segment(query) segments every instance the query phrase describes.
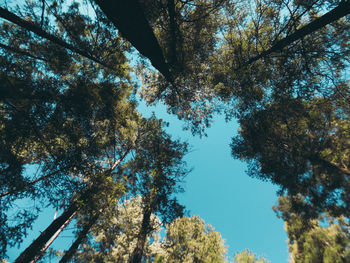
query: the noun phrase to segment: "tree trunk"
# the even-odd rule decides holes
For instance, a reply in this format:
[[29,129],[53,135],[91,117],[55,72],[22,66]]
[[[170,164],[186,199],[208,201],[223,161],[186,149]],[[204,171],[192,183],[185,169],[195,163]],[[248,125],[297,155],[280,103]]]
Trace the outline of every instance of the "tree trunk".
[[149,206],[147,206],[144,211],[142,222],[142,223],[136,246],[132,254],[130,261],[130,263],[141,263],[144,251],[144,247],[146,242],[147,236],[149,234],[149,230],[151,214],[151,210]]
[[252,58],[247,61],[243,66],[247,66],[260,59],[269,55],[274,52],[281,50],[295,41],[301,39],[310,34],[331,23],[349,14],[350,14],[350,0],[347,0],[340,3],[339,6],[328,12],[322,16],[316,19],[310,23],[299,29],[290,35],[276,42],[271,48]]
[[45,245],[41,250],[40,253],[29,263],[34,263],[38,261],[45,253],[47,249],[64,229],[72,220],[74,217],[76,213],[76,210],[58,230]]
[[[13,263],[23,263],[34,262],[40,258],[43,251],[47,249],[48,247],[63,229],[72,219],[79,208],[78,203],[82,201],[83,203],[94,193],[98,192],[100,190],[96,187],[92,187],[87,189],[79,196],[78,201],[74,201],[63,214],[51,223],[39,236],[30,246],[25,249],[22,253]],[[119,159],[115,161],[114,165],[107,172],[112,172],[122,161],[130,151],[132,147],[129,147],[123,155]]]
[[[51,244],[58,235],[61,231],[59,230],[62,229],[71,221],[78,209],[78,205],[75,201],[68,209],[64,211],[62,215],[52,222],[39,236],[30,246],[29,245],[13,263],[23,263],[34,262],[41,257],[43,250],[48,248],[47,244]],[[52,240],[51,243],[48,242]]]
[[97,220],[99,216],[98,215],[94,215],[89,221],[87,225],[83,227],[83,229],[79,232],[78,236],[74,242],[71,246],[68,251],[66,251],[64,255],[60,261],[58,262],[60,263],[64,263],[69,261],[76,252],[79,246],[86,237],[88,233],[91,228],[95,223]]
[[172,82],[172,78],[161,48],[155,35],[145,16],[141,6],[140,5],[137,0],[95,0],[95,1],[108,18],[128,41],[143,55],[150,59],[152,64],[168,81]]
[[79,49],[57,37],[45,31],[35,24],[31,22],[25,20],[12,13],[6,9],[1,7],[0,8],[0,17],[5,19],[38,35],[39,36],[51,41],[56,44],[72,51],[97,63],[107,68],[109,67],[104,63],[98,59],[92,56],[87,52]]

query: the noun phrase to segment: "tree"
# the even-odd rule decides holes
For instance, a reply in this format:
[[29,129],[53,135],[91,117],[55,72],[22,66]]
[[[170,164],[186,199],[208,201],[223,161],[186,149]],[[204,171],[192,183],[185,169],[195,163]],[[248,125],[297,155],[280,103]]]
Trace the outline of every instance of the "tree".
[[[186,151],[187,144],[183,144],[178,141],[172,141],[168,135],[162,129],[163,123],[153,118],[148,120],[140,118],[136,124],[136,132],[134,144],[128,151],[134,155],[122,167],[118,166],[123,160],[118,160],[107,169],[100,167],[99,172],[94,170],[90,178],[86,178],[88,188],[85,192],[86,197],[76,199],[63,215],[72,216],[76,213],[81,229],[71,249],[67,251],[61,261],[65,262],[73,255],[95,224],[98,224],[97,220],[114,220],[118,215],[115,208],[121,197],[128,191],[131,195],[142,194],[142,223],[136,236],[137,238],[132,258],[133,261],[141,259],[144,252],[147,237],[152,231],[151,219],[152,213],[159,213],[165,222],[181,214],[183,207],[170,197],[179,189],[178,184],[187,172],[182,158]],[[28,247],[21,257],[24,261],[29,261],[53,234],[61,225],[56,219],[53,223],[56,227],[43,233],[32,245]],[[44,234],[45,240],[41,241]],[[103,222],[104,226],[108,223]],[[127,154],[122,157],[124,159]]]
[[183,158],[187,151],[188,145],[177,140],[172,141],[170,136],[157,128],[159,125],[157,119],[149,123],[149,128],[145,124],[144,137],[140,142],[139,148],[136,152],[135,157],[127,166],[126,175],[132,180],[129,187],[133,195],[141,194],[143,201],[143,218],[137,244],[132,257],[132,262],[141,262],[145,242],[150,229],[150,217],[152,213],[159,215],[164,223],[171,221],[175,218],[183,215],[183,206],[179,205],[174,194],[182,190],[180,183],[188,172]]
[[155,72],[150,71],[148,68],[141,64],[139,74],[143,82],[143,86],[140,93],[142,97],[149,104],[154,104],[158,101],[165,103],[168,107],[168,112],[175,114],[181,119],[188,123],[186,128],[197,134],[203,134],[205,128],[209,126],[211,117],[215,110],[215,100],[208,78],[213,57],[216,52],[215,48],[219,40],[217,36],[218,30],[221,25],[220,7],[224,0],[216,1],[198,0],[200,1],[180,1],[168,0],[166,1],[156,1],[151,5],[146,1],[141,1],[145,13],[147,18],[154,30],[156,36],[162,49],[174,80],[170,83],[164,78]]
[[[0,7],[0,17],[1,17],[18,25],[26,29],[27,30],[32,32],[58,45],[68,49],[81,55],[91,60],[104,66],[106,66],[105,64],[92,56],[87,52],[85,50],[81,50],[69,44],[55,36],[48,33],[43,30],[37,25],[33,23],[27,21],[10,12],[9,10]],[[1,46],[6,49],[10,49],[12,48],[5,45]],[[17,50],[13,49],[11,50],[17,52],[19,52]]]
[[[135,131],[134,126],[139,117],[135,110],[136,104],[130,99],[131,85],[128,74],[124,50],[129,49],[120,40],[117,34],[111,34],[107,28],[104,20],[99,17],[94,21],[79,13],[78,3],[73,3],[68,11],[63,11],[57,6],[51,6],[47,11],[50,15],[43,20],[35,16],[37,6],[28,4],[22,11],[36,25],[40,25],[40,19],[43,28],[49,28],[51,22],[70,44],[81,47],[87,42],[96,57],[101,58],[115,70],[110,71],[63,48],[40,38],[25,29],[6,22],[1,23],[1,41],[11,49],[1,49],[1,81],[2,85],[1,110],[1,193],[1,256],[5,253],[6,245],[13,246],[20,243],[40,210],[43,203],[65,208],[70,205],[59,200],[67,200],[86,187],[87,182],[107,166],[112,167],[118,158],[124,154],[133,143]],[[20,210],[12,216],[6,213],[14,206],[16,201],[24,197],[39,201],[34,208]],[[27,167],[37,168],[37,174],[26,175]],[[51,17],[65,17],[63,26],[60,21]]]
[[150,59],[152,64],[168,81],[172,82],[173,78],[169,70],[169,66],[166,62],[161,48],[154,34],[152,29],[147,20],[139,2],[135,0],[125,1],[105,1],[97,0],[95,1],[106,15],[127,40],[143,55]]
[[341,1],[337,7],[318,18],[306,25],[297,30],[291,34],[282,39],[277,41],[272,47],[267,50],[262,52],[261,54],[250,59],[246,64],[248,65],[262,58],[262,57],[270,55],[273,52],[279,51],[285,47],[293,43],[294,41],[299,40],[311,33],[316,31],[321,28],[349,14],[350,12],[350,1]]
[[[145,239],[149,230],[150,211],[159,212],[166,218],[174,217],[182,211],[182,207],[171,196],[176,189],[177,182],[187,173],[181,160],[188,145],[170,139],[161,129],[162,124],[153,118],[149,121],[142,119],[135,110],[135,103],[129,100],[130,92],[129,80],[124,54],[116,34],[110,34],[98,12],[94,22],[87,16],[79,14],[79,5],[74,1],[67,11],[62,11],[54,2],[47,11],[56,23],[54,27],[61,31],[62,37],[67,45],[63,45],[49,33],[43,33],[43,26],[49,28],[50,19],[41,19],[41,28],[36,21],[28,23],[7,10],[0,9],[16,19],[22,28],[3,23],[4,27],[14,27],[13,33],[7,33],[2,37],[8,42],[4,51],[10,54],[3,68],[22,60],[33,64],[21,75],[16,74],[21,71],[4,69],[3,77],[7,81],[4,105],[4,114],[3,139],[11,148],[14,143],[8,139],[12,134],[12,129],[18,128],[22,120],[24,134],[18,133],[19,146],[30,150],[27,154],[32,157],[19,165],[10,163],[6,155],[24,156],[22,152],[14,154],[10,151],[4,154],[4,170],[9,171],[8,178],[22,177],[22,170],[14,169],[34,162],[42,166],[48,173],[38,178],[24,180],[23,186],[18,186],[18,180],[14,180],[15,190],[10,182],[4,185],[3,197],[12,198],[21,193],[28,194],[31,189],[35,198],[39,189],[38,182],[52,184],[48,197],[51,204],[55,203],[69,189],[71,197],[70,204],[63,204],[67,209],[59,219],[52,222],[55,226],[44,232],[45,238],[39,237],[38,241],[33,243],[18,260],[31,261],[53,234],[63,227],[65,222],[78,213],[84,217],[90,211],[99,214],[93,209],[80,208],[79,202],[88,203],[93,207],[108,200],[104,195],[111,195],[117,201],[119,197],[107,188],[97,192],[83,200],[77,199],[75,195],[90,188],[100,189],[107,182],[117,185],[124,182],[124,176],[114,170],[119,163],[117,157],[123,159],[131,150],[135,155],[135,161],[129,159],[128,176],[131,181],[141,181],[132,187],[134,192],[140,191],[144,193],[144,218],[138,244],[139,257],[142,257]],[[40,43],[31,31],[75,52],[81,50],[93,50],[95,56],[104,59],[106,54],[118,59],[108,64],[117,67],[113,71],[103,68],[96,69],[94,63],[78,56],[72,56],[78,63],[71,65],[65,61],[53,62],[53,59],[65,58],[58,53],[51,54],[45,51],[47,43]],[[33,86],[46,87],[48,92],[55,91],[48,99],[41,92],[39,98],[24,96],[20,99],[13,94],[14,88],[21,89],[22,85],[28,86],[28,90],[33,96]],[[101,34],[105,41],[117,44],[104,50],[100,49],[99,44],[104,45],[103,40],[98,39]],[[17,110],[17,104],[22,103],[21,99],[27,103],[27,112]],[[18,37],[20,33],[29,35],[26,45],[15,43],[23,41],[23,37]],[[47,107],[35,112],[38,101]],[[41,66],[45,69],[46,76],[36,73]],[[33,14],[36,7],[35,3],[26,10]],[[8,233],[12,227],[4,223],[3,227]],[[58,49],[69,59],[66,49]],[[11,117],[16,113],[21,119],[15,123],[16,118]],[[57,183],[62,184],[66,188],[56,189]],[[36,252],[29,257],[27,251]],[[58,167],[61,172],[52,171]],[[3,210],[10,209],[11,203]],[[20,235],[25,234],[27,226]],[[63,73],[62,66],[67,68]],[[59,189],[60,195],[55,193]],[[36,125],[35,121],[41,122]],[[28,55],[34,53],[39,55]]]
[[247,249],[239,253],[236,253],[234,259],[233,258],[233,263],[268,263],[268,262],[265,258],[261,257],[260,256],[258,260],[256,257],[256,255]]
[[[348,147],[349,91],[347,75],[349,57],[348,32],[349,22],[345,19],[341,19],[318,30],[278,52],[263,58],[249,65],[243,66],[249,59],[269,50],[271,44],[283,34],[287,35],[317,18],[323,4],[317,3],[296,3],[290,6],[286,1],[270,3],[257,0],[252,13],[243,11],[247,8],[239,6],[229,14],[237,19],[230,19],[231,26],[225,37],[225,42],[222,46],[222,56],[214,70],[213,78],[217,94],[227,106],[226,114],[228,118],[237,117],[240,123],[239,136],[234,137],[231,144],[233,156],[249,162],[249,175],[280,185],[280,194],[302,195],[306,203],[299,203],[297,199],[293,199],[293,208],[296,213],[311,218],[317,218],[322,212],[327,212],[336,217],[340,215],[349,216],[347,205],[348,201]],[[288,12],[283,11],[285,7],[290,8]],[[284,16],[288,16],[283,20],[279,19]]]
[[[185,120],[192,132],[203,134],[205,127],[209,126],[213,114],[225,109],[230,118],[235,111],[238,115],[272,96],[287,92],[293,89],[300,93],[304,92],[309,94],[342,81],[338,74],[332,76],[331,72],[343,72],[348,59],[348,24],[345,19],[341,19],[348,11],[348,2],[325,2],[255,1],[218,1],[214,3],[207,1],[158,1],[151,5],[147,5],[144,9],[167,59],[175,80],[172,84],[166,83],[160,75],[144,72],[144,89],[141,93],[144,99],[151,104],[161,101],[168,105],[168,111]],[[221,105],[219,100],[223,101],[226,105]],[[333,63],[327,63],[328,58]]]
[[160,255],[155,255],[155,262],[174,262],[172,263],[181,262],[225,262],[225,256],[226,248],[220,234],[214,231],[213,227],[204,223],[204,221],[197,216],[191,217],[183,217],[177,219],[166,227],[166,235],[162,244],[164,251]]
[[[141,228],[143,215],[143,205],[141,196],[137,196],[133,198],[114,205],[116,209],[108,210],[108,213],[104,213],[99,221],[91,228],[91,236],[94,237],[85,240],[73,258],[74,262],[94,262],[99,261],[128,262],[135,248]],[[155,243],[159,241],[160,237],[159,233],[161,224],[160,219],[152,213],[150,220],[149,230],[150,228],[144,250],[144,257],[148,258],[150,254],[155,248]]]
[[349,123],[347,108],[337,107],[335,102],[319,98],[311,102],[307,102],[297,99],[284,100],[280,103],[272,103],[265,109],[255,111],[240,121],[241,126],[240,135],[232,139],[232,152],[234,156],[250,162],[249,172],[251,176],[271,181],[281,187],[280,194],[287,193],[292,196],[301,195],[306,201],[301,203],[296,199],[290,199],[296,212],[310,218],[317,218],[319,214],[326,212],[335,217],[342,215],[349,218],[349,193],[348,189],[349,181],[349,135],[348,131]]
[[326,263],[331,262],[344,263],[350,261],[350,239],[349,232],[350,234],[349,220],[347,220],[343,217],[335,218],[325,214],[316,219],[309,220],[302,217],[295,213],[291,212],[290,208],[292,199],[295,198],[301,199],[300,196],[287,196],[279,198],[279,204],[275,209],[280,217],[282,217],[285,221],[285,228],[289,238],[288,241],[289,249],[292,263],[300,263],[304,262],[311,263]]
[[349,237],[349,228],[336,223],[332,223],[327,227],[316,226],[308,232],[307,232],[297,240],[291,241],[290,247],[292,262],[295,263],[301,262],[320,263],[326,263],[330,262],[339,263],[345,263],[350,260]]

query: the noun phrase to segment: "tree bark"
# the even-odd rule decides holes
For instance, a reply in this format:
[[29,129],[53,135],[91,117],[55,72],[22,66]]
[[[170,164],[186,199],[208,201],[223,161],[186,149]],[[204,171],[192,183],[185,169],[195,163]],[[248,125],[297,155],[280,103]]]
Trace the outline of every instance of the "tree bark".
[[41,37],[51,41],[56,44],[72,51],[99,64],[103,66],[104,67],[109,68],[108,65],[107,65],[98,59],[94,57],[87,52],[79,49],[57,37],[45,31],[34,23],[27,21],[21,18],[7,10],[7,9],[0,7],[0,17],[5,19],[11,22],[36,34]]
[[95,0],[95,1],[108,18],[116,27],[125,38],[143,55],[150,59],[152,64],[168,81],[172,82],[172,77],[170,73],[169,68],[165,60],[162,50],[154,33],[146,18],[142,9],[137,0]]
[[130,263],[141,263],[144,251],[145,243],[146,243],[147,235],[149,234],[149,230],[151,214],[151,207],[147,206],[144,211],[142,222],[142,223],[136,246],[132,254],[130,261]]
[[47,249],[59,235],[64,229],[72,220],[74,217],[76,213],[76,210],[67,220],[57,231],[45,245],[40,251],[41,252],[37,255],[35,257],[30,263],[34,263],[38,261],[45,253]]
[[[339,4],[339,6],[328,12],[322,16],[316,19],[310,23],[299,29],[290,35],[276,42],[271,48],[252,58],[247,61],[243,66],[244,67],[249,65],[258,60],[271,54],[271,53],[279,51],[286,47],[295,41],[301,39],[310,34],[335,21],[349,14],[350,14],[350,0],[345,0]],[[241,65],[238,69],[243,67]]]
[[95,223],[97,220],[99,216],[98,215],[94,215],[89,221],[87,225],[83,227],[83,229],[79,232],[78,236],[74,242],[69,249],[70,250],[67,250],[62,258],[59,262],[60,263],[65,263],[69,261],[76,252],[79,246],[86,237],[88,233],[91,228]]
[[35,260],[39,259],[42,252],[45,247],[47,248],[46,244],[53,238],[58,231],[63,227],[63,228],[71,221],[78,209],[77,201],[68,207],[68,209],[64,211],[62,215],[52,222],[39,236],[35,241],[33,241],[31,245],[26,248],[14,262],[15,263],[22,263],[35,262]]

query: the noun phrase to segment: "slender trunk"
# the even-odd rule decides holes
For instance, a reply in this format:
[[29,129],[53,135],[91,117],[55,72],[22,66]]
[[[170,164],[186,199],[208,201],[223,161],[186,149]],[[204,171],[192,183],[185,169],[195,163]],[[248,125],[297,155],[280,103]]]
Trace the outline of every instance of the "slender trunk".
[[141,263],[144,251],[145,244],[146,242],[147,236],[149,233],[150,222],[151,214],[151,207],[147,206],[144,211],[141,228],[138,237],[137,243],[130,260],[130,263]]
[[7,10],[7,9],[0,7],[0,17],[5,19],[38,35],[39,36],[51,41],[56,44],[72,51],[97,63],[107,68],[109,67],[104,63],[98,59],[94,57],[87,52],[76,47],[49,33],[45,31],[41,28],[35,24],[29,21],[27,21],[21,18]]
[[97,215],[96,215],[91,218],[86,226],[79,232],[78,236],[74,242],[71,246],[68,251],[65,252],[63,257],[62,258],[59,262],[60,263],[64,263],[69,261],[76,252],[79,246],[86,237],[88,233],[91,228],[95,223],[97,220],[99,216]]
[[243,66],[247,66],[260,59],[269,55],[274,52],[281,50],[295,41],[301,39],[310,34],[331,23],[349,14],[350,14],[350,0],[347,0],[340,3],[339,6],[328,12],[322,16],[316,19],[310,23],[299,29],[290,35],[276,42],[271,48],[252,58],[247,61]]
[[[79,208],[78,202],[82,201],[85,202],[91,194],[99,191],[97,187],[87,189],[82,193],[78,199],[80,201],[74,201],[69,207],[63,214],[52,222],[39,236],[31,245],[24,250],[21,254],[13,263],[22,263],[35,262],[40,258],[43,253],[55,239],[64,228],[72,219]],[[113,171],[120,163],[124,159],[131,149],[130,146],[127,151],[116,161],[109,171]]]
[[25,50],[23,50],[19,48],[11,47],[7,45],[0,43],[0,47],[9,51],[19,54],[24,55],[30,57],[34,59],[41,60],[47,62],[49,62],[49,60],[33,55],[29,52]]
[[5,192],[1,193],[0,194],[0,198],[1,198],[7,195],[15,193],[21,191],[25,190],[25,188],[38,182],[46,179],[60,172],[62,170],[58,170],[58,171],[53,172],[41,177],[30,182],[25,184],[25,185],[20,187],[20,188]]
[[76,213],[76,210],[67,220],[57,231],[45,245],[41,250],[39,254],[35,256],[35,258],[29,263],[34,263],[38,261],[45,253],[47,249],[53,242],[64,229],[72,220],[74,217]]
[[43,231],[35,241],[33,241],[31,245],[26,248],[14,262],[15,263],[23,263],[34,262],[40,255],[42,251],[46,246],[46,245],[55,235],[59,230],[70,222],[76,212],[77,212],[78,208],[77,202],[74,202],[68,209],[64,211],[62,215],[55,220]]

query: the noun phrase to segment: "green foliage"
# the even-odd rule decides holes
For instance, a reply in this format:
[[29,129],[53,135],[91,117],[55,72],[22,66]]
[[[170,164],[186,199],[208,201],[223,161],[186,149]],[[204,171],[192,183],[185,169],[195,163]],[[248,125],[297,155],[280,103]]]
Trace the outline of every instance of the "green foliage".
[[350,230],[349,221],[343,217],[335,218],[329,216],[325,216],[310,220],[303,218],[289,210],[292,197],[288,196],[286,197],[281,197],[277,208],[279,214],[285,219],[285,228],[289,237],[288,241],[291,260],[292,263],[329,263],[333,262],[340,263],[347,263],[350,259]]
[[[125,201],[117,205],[111,206],[108,211],[104,211],[99,220],[91,229],[91,235],[94,236],[84,243],[74,257],[74,262],[128,262],[132,253],[136,246],[138,236],[141,228],[143,215],[143,205],[141,196],[136,197]],[[151,231],[145,245],[145,256],[146,258],[158,247],[154,244],[159,241],[160,237],[159,233],[161,224],[160,220],[156,215],[151,215],[150,226]]]
[[319,99],[308,103],[297,99],[289,99],[280,104],[272,103],[262,110],[258,110],[241,120],[240,136],[235,137],[231,143],[233,156],[250,162],[250,174],[264,180],[269,180],[281,186],[281,194],[286,191],[291,195],[301,194],[305,198],[305,202],[301,203],[295,198],[292,202],[296,211],[303,213],[307,217],[317,217],[319,213],[327,211],[334,216],[344,215],[349,216],[348,166],[349,162],[349,135],[347,131],[350,124],[346,107],[342,107],[329,100]]
[[178,216],[182,214],[182,207],[178,205],[176,199],[172,199],[172,195],[182,190],[180,184],[189,171],[186,167],[186,163],[183,160],[184,155],[187,153],[188,143],[182,143],[178,140],[173,141],[170,136],[161,129],[163,124],[161,121],[152,118],[140,124],[140,138],[137,142],[135,150],[135,157],[124,166],[124,174],[128,179],[128,186],[133,195],[141,195],[148,206],[152,213],[159,213],[164,216],[164,222],[171,221]]
[[[196,216],[190,218],[186,217],[178,218],[171,223],[166,225],[166,236],[161,241],[161,222],[158,217],[152,214],[150,222],[150,228],[144,250],[143,258],[144,262],[225,262],[226,247],[219,233],[214,231],[212,226],[205,224],[203,220]],[[104,214],[99,222],[93,227],[92,232],[93,236],[84,244],[74,258],[74,262],[128,262],[135,248],[142,225],[143,209],[144,204],[141,196],[139,196],[119,204],[114,214],[108,215]]]
[[219,233],[214,231],[213,227],[204,223],[204,221],[197,216],[190,217],[192,218],[185,217],[179,218],[167,226],[166,231],[166,236],[164,239],[162,246],[164,250],[163,254],[157,255],[155,262],[174,262],[172,263],[181,262],[210,262],[214,263],[225,262],[226,247]]
[[[82,245],[76,258],[78,262],[105,262],[128,261],[138,248],[147,262],[224,262],[226,248],[219,234],[198,217],[182,218],[184,207],[178,204],[174,194],[182,190],[179,184],[189,171],[183,159],[189,145],[173,139],[163,131],[164,123],[153,118],[143,119],[137,111],[133,96],[135,92],[125,54],[130,48],[93,1],[85,7],[86,2],[60,0],[55,1],[26,1],[15,7],[9,7],[12,12],[72,47],[68,50],[55,41],[43,39],[29,30],[4,21],[0,25],[0,78],[1,86],[0,113],[0,256],[5,255],[6,247],[20,244],[39,212],[41,204],[65,207],[72,202],[80,203],[76,227],[83,229],[96,214],[99,219],[92,227],[90,239]],[[136,72],[144,79],[140,95],[150,104],[162,101],[168,106],[168,111],[185,120],[193,133],[204,134],[214,113],[225,111],[227,118],[237,117],[242,127],[231,143],[233,156],[249,162],[250,175],[280,185],[280,215],[286,222],[293,262],[349,262],[348,227],[344,222],[350,217],[349,167],[350,159],[349,85],[346,72],[349,66],[349,20],[345,18],[324,27],[280,50],[253,62],[252,58],[259,56],[279,41],[338,5],[340,1],[305,1],[165,0],[139,1],[159,42],[173,79],[170,84],[163,76],[151,71],[141,61]],[[267,262],[246,250],[235,256],[234,262]],[[34,208],[9,213],[21,198],[29,198],[37,204]],[[319,221],[324,212],[339,220],[321,228]],[[159,238],[159,220],[167,225],[167,234],[163,242]],[[78,199],[83,189],[95,189],[88,198]],[[124,211],[118,205],[123,195],[136,198],[124,203]],[[28,167],[36,167],[36,174],[27,174]],[[82,50],[87,56],[81,56],[73,50]]]
[[256,255],[247,249],[239,253],[236,253],[236,254],[233,260],[233,263],[268,263],[268,262],[265,258],[261,257],[260,256],[258,260],[256,257]]
[[221,24],[220,10],[220,6],[224,1],[209,1],[205,0],[185,1],[176,0],[172,1],[160,0],[151,5],[145,0],[144,7],[159,42],[163,50],[164,55],[170,67],[174,79],[173,83],[168,83],[162,75],[150,71],[144,68],[140,73],[143,83],[141,94],[148,104],[152,104],[162,100],[168,107],[168,111],[176,115],[181,119],[186,121],[188,129],[197,134],[203,134],[205,128],[209,126],[211,117],[215,111],[215,101],[208,77],[218,41],[217,33]]
[[[41,3],[26,1],[17,12],[27,14],[27,19],[38,25],[48,32],[57,30],[61,38],[73,45],[89,50],[115,70],[104,68],[54,43],[44,40],[25,29],[2,20],[0,27],[0,41],[10,48],[0,48],[0,77],[1,81],[0,122],[0,170],[2,174],[0,178],[1,208],[0,254],[4,255],[6,246],[13,246],[20,243],[35,219],[43,204],[64,207],[75,197],[75,193],[89,185],[99,182],[105,186],[106,181],[97,177],[103,176],[107,166],[112,167],[114,162],[134,143],[135,125],[140,116],[135,110],[136,104],[130,99],[131,85],[124,51],[128,49],[120,40],[117,34],[111,33],[104,20],[98,15],[93,19],[81,14],[77,4],[73,2],[67,11],[61,5],[46,6],[44,13],[44,20],[35,15],[41,8]],[[34,207],[9,213],[15,206],[15,202],[23,198],[29,198],[36,201]],[[118,183],[114,186],[105,189],[114,189],[108,194],[118,196],[123,190]],[[65,17],[64,26],[54,17]],[[75,25],[79,25],[79,34],[73,30]],[[27,169],[38,172],[27,174]]]

